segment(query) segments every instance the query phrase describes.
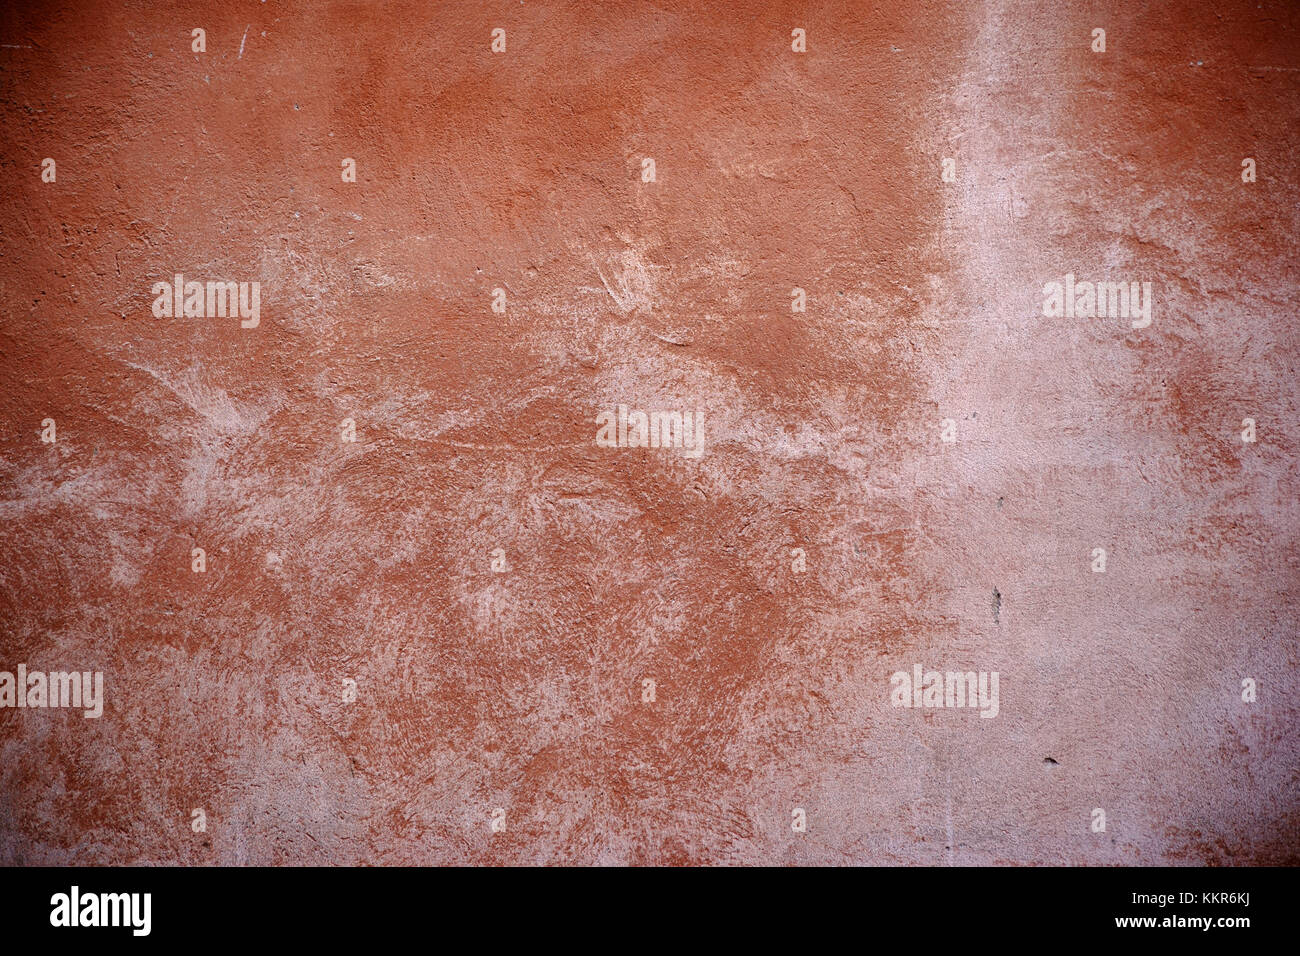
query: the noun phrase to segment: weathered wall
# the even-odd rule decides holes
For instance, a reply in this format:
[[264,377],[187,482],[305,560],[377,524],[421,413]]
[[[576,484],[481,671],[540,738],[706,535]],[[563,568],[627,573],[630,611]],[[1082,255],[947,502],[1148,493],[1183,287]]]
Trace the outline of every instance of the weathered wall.
[[[0,224],[0,670],[102,670],[104,713],[0,708],[0,863],[1268,863],[1300,861],[1297,722],[1297,121],[1300,117],[1300,8],[1289,2],[570,3],[84,2],[15,4],[0,14]],[[999,673],[999,713],[891,706],[891,675],[915,666]],[[595,415],[615,406],[700,412],[704,453],[598,446]],[[1044,285],[1065,277],[1152,283],[1153,321],[1044,315]],[[186,279],[260,282],[260,319],[153,316],[154,282]]]

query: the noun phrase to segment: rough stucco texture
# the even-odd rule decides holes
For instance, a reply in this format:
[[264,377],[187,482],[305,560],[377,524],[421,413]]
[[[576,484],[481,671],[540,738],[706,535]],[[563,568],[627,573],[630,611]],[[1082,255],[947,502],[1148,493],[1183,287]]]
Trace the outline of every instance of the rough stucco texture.
[[[4,195],[0,196],[0,669],[103,671],[103,717],[62,709],[0,708],[0,863],[1158,864],[1299,863],[1297,255],[1300,8],[1288,2],[533,3],[86,2],[9,4],[0,16]],[[891,675],[917,666],[1000,674],[1000,711],[893,706]],[[699,411],[704,453],[598,445],[596,415],[618,407]],[[1065,278],[1151,283],[1152,323],[1045,314],[1045,287]],[[261,320],[153,316],[155,281],[259,282]]]

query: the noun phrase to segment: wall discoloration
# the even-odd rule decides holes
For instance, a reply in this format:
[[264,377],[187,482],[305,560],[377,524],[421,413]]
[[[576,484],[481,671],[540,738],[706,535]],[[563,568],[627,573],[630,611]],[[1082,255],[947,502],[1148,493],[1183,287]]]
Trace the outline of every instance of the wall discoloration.
[[[1041,2],[846,4],[395,5],[381,21],[358,5],[85,3],[8,8],[0,15],[4,193],[0,200],[0,667],[98,668],[108,687],[104,717],[0,709],[0,861],[7,863],[1297,863],[1296,239],[1297,10],[1285,3],[1094,5],[1085,13]],[[890,673],[916,665],[1001,673],[1000,715],[889,707]],[[595,446],[595,414],[617,405],[702,411],[705,455]],[[261,322],[152,317],[150,287],[175,275],[261,283]],[[1043,317],[1042,287],[1065,276],[1154,284],[1155,322]],[[1256,704],[1239,699],[1245,676],[1261,682]],[[189,52],[192,27],[207,30],[207,53]],[[1258,420],[1259,441],[1240,442],[1242,418]],[[1090,52],[1092,27],[1107,29],[1107,53]],[[1088,831],[1092,808],[1106,808],[1106,833]],[[1244,156],[1257,158],[1258,182],[1241,183]],[[58,159],[57,182],[40,181],[44,156]],[[807,30],[808,52],[790,52],[794,26]],[[44,418],[58,421],[58,443],[40,442]],[[507,29],[507,53],[489,52],[496,26]]]

